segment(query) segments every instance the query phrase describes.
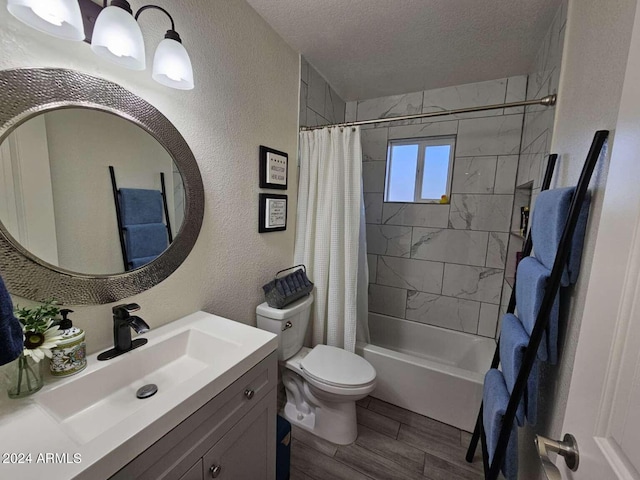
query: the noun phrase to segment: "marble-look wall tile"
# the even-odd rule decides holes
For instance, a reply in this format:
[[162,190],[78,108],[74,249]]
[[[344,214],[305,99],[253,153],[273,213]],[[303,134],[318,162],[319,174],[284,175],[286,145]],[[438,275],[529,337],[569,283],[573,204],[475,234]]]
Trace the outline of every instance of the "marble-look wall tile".
[[372,161],[368,162],[364,162],[362,167],[363,183],[363,193],[383,193],[385,181],[386,163],[385,161]]
[[374,284],[369,284],[369,294],[368,307],[370,312],[378,313],[400,318],[405,318],[406,301],[407,295],[407,290]]
[[324,116],[333,123],[340,123],[344,122],[346,104],[338,95],[328,83],[326,86],[324,112]]
[[312,127],[321,125],[325,125],[329,123],[327,119],[318,114],[313,110],[307,107],[306,112],[306,126]]
[[516,176],[518,168],[519,156],[517,155],[509,155],[507,156],[499,156],[497,160],[496,177],[493,192],[496,194],[513,194],[514,192],[516,181]]
[[482,303],[481,305],[478,326],[478,335],[485,336],[485,337],[494,338],[496,334],[496,330],[499,312],[499,306],[494,304]]
[[497,156],[485,156],[483,157],[455,157],[454,164],[451,193],[493,193],[496,174]]
[[532,156],[530,164],[530,177],[533,181],[533,188],[540,188],[543,175],[542,166],[545,156],[545,152],[540,152]]
[[562,10],[560,7],[545,37],[536,57],[534,72],[530,77],[529,81],[532,85],[530,91],[536,98],[544,95],[544,86],[555,69],[560,69],[564,35],[564,22]]
[[377,279],[378,284],[383,285],[430,293],[441,293],[442,287],[443,265],[442,263],[393,257],[378,256]]
[[522,153],[520,156],[517,174],[516,181],[516,186],[522,186],[530,181],[529,175],[530,176],[531,161],[534,154],[526,153]]
[[490,117],[461,120],[459,124],[456,151],[456,156],[471,156],[504,155],[518,154],[520,149],[522,122],[522,115],[505,115],[507,116]]
[[504,281],[502,287],[500,303],[500,306],[505,308],[505,312],[509,304],[512,292],[512,288],[511,287],[507,281]]
[[452,121],[431,122],[399,126],[393,126],[389,128],[388,140],[395,139],[400,139],[417,138],[439,136],[444,136],[455,135],[458,130],[458,120]]
[[382,217],[383,197],[383,193],[365,193],[364,195],[366,224],[380,224]]
[[406,318],[410,320],[469,333],[477,334],[480,303],[473,301],[414,291],[409,291],[407,301]]
[[499,310],[499,313],[496,328],[495,340],[498,341],[500,336],[502,321],[502,319],[506,313],[507,309],[501,306]]
[[486,262],[484,266],[488,267],[504,269],[505,267],[507,252],[507,247],[509,239],[509,234],[500,232],[489,232]]
[[412,227],[408,227],[384,225],[372,225],[368,224],[366,227],[367,252],[373,254],[401,257],[410,257],[411,248]]
[[503,270],[498,269],[450,264],[445,264],[443,285],[442,290],[443,295],[495,304],[499,304],[503,278]]
[[541,144],[540,137],[553,129],[554,112],[553,108],[542,111],[537,111],[527,112],[525,119],[524,132],[522,140],[522,150],[529,149],[531,153],[538,153],[545,148],[540,146],[546,143]]
[[513,196],[511,195],[486,195],[464,194],[453,194],[451,198],[451,205],[449,227],[457,229],[465,229],[502,232],[508,232],[510,224]]
[[300,84],[300,91],[299,114],[299,120],[300,126],[308,126],[306,122],[307,122],[306,113],[307,115],[307,102],[308,88],[307,84],[301,81]]
[[[506,93],[507,79],[501,79],[429,90],[425,91],[422,112],[426,113],[457,109],[475,106],[498,104],[504,103]],[[502,109],[493,111],[473,112],[455,116],[452,118],[468,118],[493,116],[502,114]],[[436,117],[431,120],[437,120],[437,118],[448,119],[452,117]]]
[[345,122],[351,122],[356,121],[357,111],[357,102],[355,101],[351,101],[346,103],[345,112]]
[[487,252],[488,233],[468,230],[436,229],[414,227],[411,243],[411,258],[434,261],[481,266],[485,266],[485,259]]
[[378,98],[358,102],[357,113],[357,120],[366,120],[416,114],[421,112],[423,96],[423,92],[416,92],[412,93]]
[[367,254],[367,258],[369,277],[369,284],[372,284],[376,282],[377,274],[377,255]]
[[418,204],[396,203],[384,203],[383,207],[382,220],[383,224],[395,225],[429,227],[440,228],[447,228],[449,220],[449,205],[435,204]]
[[361,138],[363,161],[387,161],[387,138],[388,128],[379,128],[377,129],[373,129],[361,130]]
[[560,23],[562,29],[565,25],[567,20],[568,6],[568,0],[561,0],[560,13],[561,22]]
[[300,63],[301,81],[305,83],[306,84],[308,84],[309,80],[308,81],[310,65],[309,64],[306,59],[302,56],[300,56]]
[[[523,101],[526,99],[528,75],[524,75],[520,76],[508,77],[506,98],[504,103],[509,103]],[[504,109],[504,114],[507,115],[517,113],[524,113],[524,107],[511,107],[513,108]]]
[[324,112],[326,89],[326,82],[322,76],[312,67],[310,65],[309,72],[309,80],[308,84],[309,90],[307,101],[309,108],[322,115]]

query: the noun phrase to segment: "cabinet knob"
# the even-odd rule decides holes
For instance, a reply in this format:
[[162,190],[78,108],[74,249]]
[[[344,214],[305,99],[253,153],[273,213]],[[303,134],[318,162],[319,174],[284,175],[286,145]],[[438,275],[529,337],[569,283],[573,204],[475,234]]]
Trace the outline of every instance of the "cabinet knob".
[[245,397],[250,400],[254,397],[255,393],[253,389],[246,389],[244,392]]
[[217,478],[220,474],[222,469],[221,465],[212,465],[209,470],[212,478]]

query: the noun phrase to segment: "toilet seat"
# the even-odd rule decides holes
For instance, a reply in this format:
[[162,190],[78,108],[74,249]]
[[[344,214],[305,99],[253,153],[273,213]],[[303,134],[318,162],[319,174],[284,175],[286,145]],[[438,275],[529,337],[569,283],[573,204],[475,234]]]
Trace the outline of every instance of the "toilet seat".
[[311,384],[320,389],[331,393],[342,394],[356,394],[360,391],[368,390],[375,383],[376,375],[375,369],[363,358],[353,353],[338,348],[325,345],[316,345],[299,363],[304,378]]

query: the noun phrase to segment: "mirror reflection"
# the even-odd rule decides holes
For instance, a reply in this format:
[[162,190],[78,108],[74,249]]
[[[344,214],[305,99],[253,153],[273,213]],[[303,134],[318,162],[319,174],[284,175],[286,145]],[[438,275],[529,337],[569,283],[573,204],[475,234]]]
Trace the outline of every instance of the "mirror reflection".
[[162,145],[143,129],[127,120],[106,112],[81,108],[68,108],[44,112],[22,123],[0,143],[0,221],[11,236],[27,250],[45,262],[73,272],[96,275],[121,273],[141,266],[157,258],[168,246],[179,231],[184,217],[184,189],[182,179],[174,162]]

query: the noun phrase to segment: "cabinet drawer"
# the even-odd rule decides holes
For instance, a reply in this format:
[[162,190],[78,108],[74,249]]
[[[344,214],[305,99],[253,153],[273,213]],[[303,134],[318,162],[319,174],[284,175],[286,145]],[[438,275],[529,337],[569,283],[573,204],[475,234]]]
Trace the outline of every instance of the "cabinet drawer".
[[203,480],[203,465],[202,460],[200,460],[190,468],[179,480]]
[[267,357],[159,440],[113,476],[111,480],[178,480],[199,459],[235,424],[255,405],[267,395],[275,395],[275,387],[277,383],[277,353],[274,352]]
[[275,480],[275,462],[276,412],[274,398],[263,398],[229,431],[203,457],[203,474],[205,479],[215,478],[219,480]]

